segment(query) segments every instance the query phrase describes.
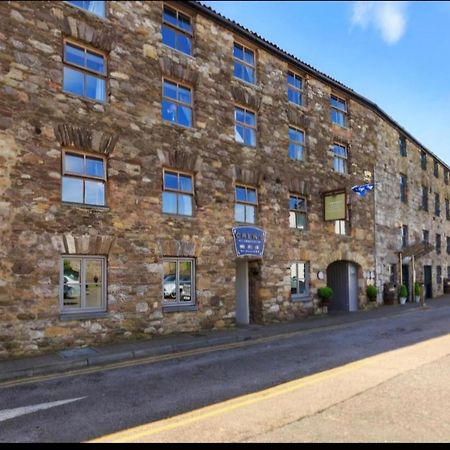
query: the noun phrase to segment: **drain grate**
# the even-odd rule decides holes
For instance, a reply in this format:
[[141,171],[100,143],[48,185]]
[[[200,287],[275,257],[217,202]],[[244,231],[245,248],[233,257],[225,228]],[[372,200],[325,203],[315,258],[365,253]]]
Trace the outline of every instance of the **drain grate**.
[[95,355],[99,352],[93,349],[88,347],[83,348],[64,350],[57,353],[64,358],[86,357]]

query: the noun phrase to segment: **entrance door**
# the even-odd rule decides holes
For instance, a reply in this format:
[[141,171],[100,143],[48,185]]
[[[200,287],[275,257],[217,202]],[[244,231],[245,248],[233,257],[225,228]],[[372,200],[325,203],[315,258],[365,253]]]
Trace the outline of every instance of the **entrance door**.
[[409,265],[403,264],[402,267],[402,284],[406,286],[408,294],[407,299],[408,302],[412,297],[411,296],[411,290],[409,274]]
[[248,325],[250,317],[249,316],[249,294],[248,271],[248,264],[247,260],[241,259],[236,261],[236,281],[235,285],[236,291],[236,323],[239,325]]
[[425,290],[424,295],[425,293],[425,299],[432,298],[432,266],[424,266],[424,286]]
[[327,284],[333,291],[333,295],[330,302],[329,311],[358,311],[358,282],[357,269],[356,265],[346,261],[338,261],[327,267]]

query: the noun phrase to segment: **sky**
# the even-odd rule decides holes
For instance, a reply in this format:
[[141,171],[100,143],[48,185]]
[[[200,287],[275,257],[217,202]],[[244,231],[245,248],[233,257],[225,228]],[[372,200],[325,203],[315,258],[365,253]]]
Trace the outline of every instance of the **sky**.
[[253,31],[299,59],[342,83],[375,103],[427,148],[446,163],[450,165],[450,1],[277,1],[201,1],[226,17]]

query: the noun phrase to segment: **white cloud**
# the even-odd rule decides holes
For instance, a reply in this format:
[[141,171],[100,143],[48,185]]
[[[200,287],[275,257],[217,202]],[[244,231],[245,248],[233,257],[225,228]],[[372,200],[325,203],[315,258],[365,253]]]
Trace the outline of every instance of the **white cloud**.
[[394,44],[402,37],[406,29],[406,7],[408,2],[398,1],[357,1],[353,3],[352,24],[365,29],[369,26],[375,27],[381,34],[384,41],[389,44]]

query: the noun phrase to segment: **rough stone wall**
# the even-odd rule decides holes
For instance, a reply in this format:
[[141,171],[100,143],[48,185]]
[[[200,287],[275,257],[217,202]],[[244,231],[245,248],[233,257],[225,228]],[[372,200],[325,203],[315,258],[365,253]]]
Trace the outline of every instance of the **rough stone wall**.
[[[421,167],[421,149],[411,141],[407,140],[407,157],[400,156],[399,146],[399,131],[380,118],[379,122],[378,143],[379,155],[375,172],[376,190],[375,188],[376,208],[375,220],[376,224],[376,234],[377,284],[380,293],[378,301],[383,300],[381,295],[385,281],[389,283],[390,275],[390,264],[395,264],[401,269],[398,253],[402,250],[401,228],[403,224],[408,226],[409,244],[414,244],[423,240],[423,230],[429,230],[429,241],[434,247],[436,242],[436,234],[441,234],[441,253],[437,254],[435,250],[428,254],[417,258],[415,262],[416,276],[419,282],[424,282],[424,273],[423,266],[432,265],[432,282],[433,296],[443,295],[443,284],[436,284],[436,268],[439,264],[442,268],[442,279],[447,278],[447,267],[450,263],[449,256],[446,249],[446,239],[450,234],[450,221],[446,219],[445,200],[450,198],[450,188],[444,181],[444,167],[439,162],[439,178],[435,177],[433,173],[434,160],[431,155],[427,154],[427,167],[425,171]],[[400,174],[407,175],[407,203],[403,203],[400,199]],[[428,211],[422,210],[422,186],[428,186]],[[436,217],[434,213],[434,193],[440,193],[440,216]],[[404,260],[410,269],[410,280],[412,288],[412,265],[410,260]]]
[[[252,297],[260,300],[258,314],[264,322],[283,321],[319,312],[316,290],[327,282],[318,280],[315,274],[337,260],[355,261],[359,266],[359,307],[366,307],[364,272],[374,271],[374,199],[370,194],[364,200],[350,193],[350,188],[372,173],[379,139],[379,119],[363,105],[349,99],[349,127],[344,130],[330,124],[329,86],[305,75],[305,107],[288,106],[286,88],[287,63],[257,48],[257,86],[251,86],[233,79],[233,33],[207,18],[192,13],[195,37],[193,57],[186,56],[161,44],[161,2],[108,2],[108,19],[101,19],[62,2],[11,2],[0,2],[0,224],[0,358],[43,352],[70,346],[92,344],[169,333],[229,327],[235,324],[235,293],[236,261],[231,231],[234,224],[234,182],[252,183],[258,188],[259,204],[256,224],[267,232],[266,250]],[[65,254],[100,254],[108,257],[108,317],[86,320],[59,320],[60,255]],[[96,208],[70,205],[61,203],[61,149],[82,148],[108,155],[107,208]],[[105,106],[62,92],[62,59],[64,35],[108,52],[108,97]],[[196,258],[196,311],[162,312],[162,256],[190,256]],[[193,171],[195,188],[194,215],[189,219],[161,214],[162,167]],[[161,121],[162,78],[166,76],[190,84],[194,94],[194,125],[191,130]],[[321,192],[344,187],[350,195],[351,235],[336,236],[333,223],[324,223]],[[257,111],[257,148],[249,148],[234,142],[234,103],[246,105]],[[296,261],[311,262],[311,300],[304,302],[291,302],[289,264]],[[300,190],[308,194],[308,231],[289,229],[289,192]],[[300,126],[306,132],[306,161],[301,163],[288,159],[288,124]],[[330,148],[335,140],[349,145],[349,174],[333,173]]]

